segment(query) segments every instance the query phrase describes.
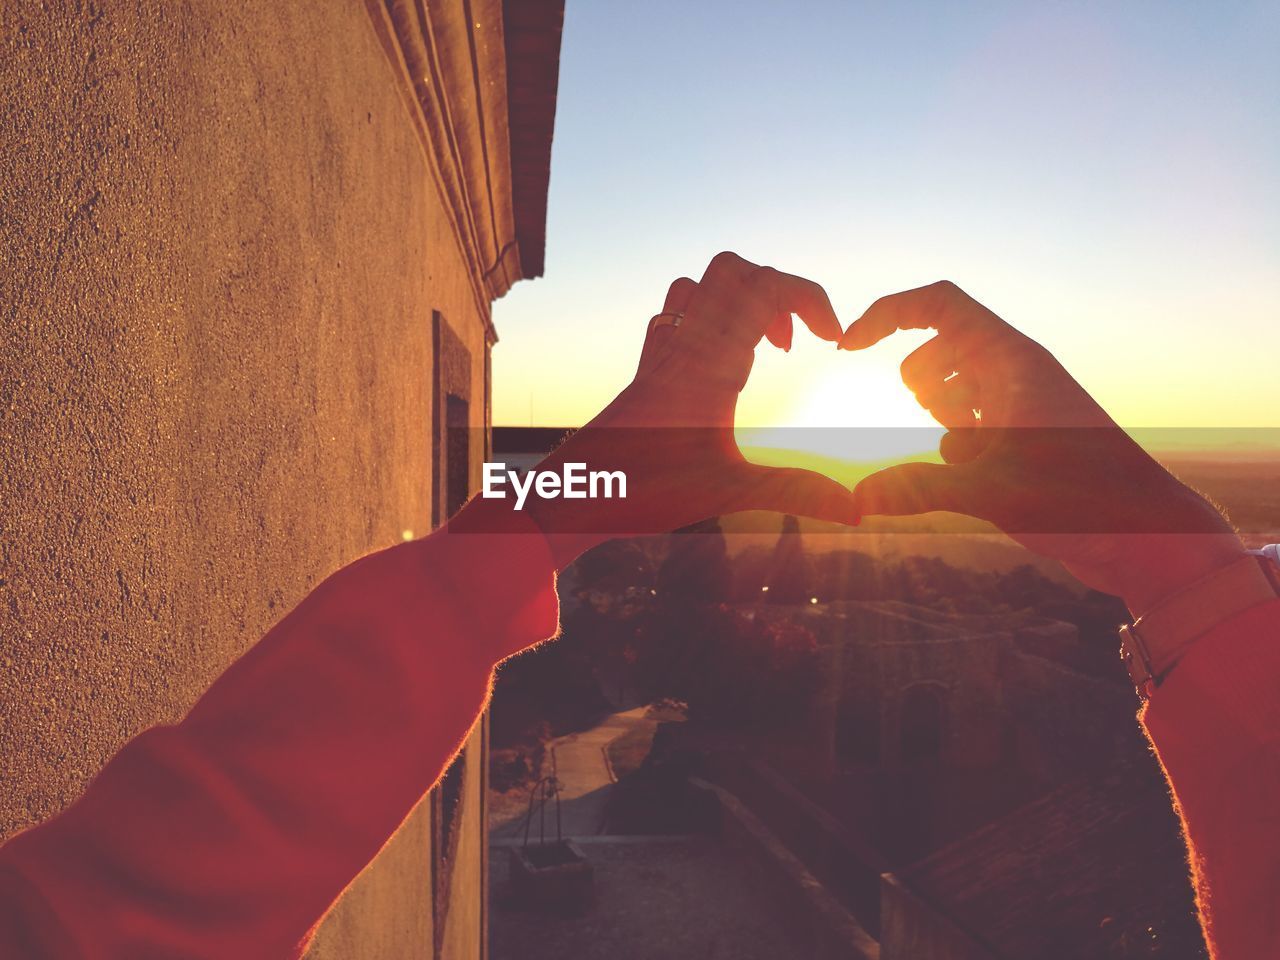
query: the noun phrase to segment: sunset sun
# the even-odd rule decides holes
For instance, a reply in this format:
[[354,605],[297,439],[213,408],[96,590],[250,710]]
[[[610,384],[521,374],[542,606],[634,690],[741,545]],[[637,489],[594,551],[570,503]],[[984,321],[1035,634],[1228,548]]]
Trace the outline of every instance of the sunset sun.
[[942,428],[918,405],[897,372],[901,359],[925,338],[921,335],[906,336],[865,352],[836,352],[830,346],[797,333],[793,350],[788,354],[762,349],[758,351],[753,377],[741,397],[735,432],[740,446],[749,459],[809,465],[814,458],[853,464],[873,463],[892,459],[926,457],[936,451]]

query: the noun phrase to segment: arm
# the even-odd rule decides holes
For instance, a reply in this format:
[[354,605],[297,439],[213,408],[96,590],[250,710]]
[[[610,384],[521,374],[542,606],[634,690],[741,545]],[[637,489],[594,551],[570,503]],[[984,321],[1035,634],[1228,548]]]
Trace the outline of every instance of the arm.
[[555,633],[558,613],[551,558],[544,540],[529,522],[495,514],[489,521],[492,536],[470,537],[443,532],[366,557],[332,575],[212,685],[180,725],[149,729],[121,750],[70,810],[0,847],[0,955],[8,957],[290,957],[342,890],[380,850],[455,754],[485,702],[493,663]]
[[571,461],[628,473],[627,500],[532,501],[524,514],[512,511],[511,501],[473,500],[442,532],[362,558],[330,577],[214,683],[180,724],[146,731],[121,750],[68,811],[0,846],[0,957],[277,957],[294,956],[328,908],[383,846],[451,760],[485,705],[494,664],[556,633],[555,570],[612,535],[660,531],[740,509],[777,509],[851,521],[852,495],[832,480],[802,471],[776,471],[746,463],[731,439],[735,403],[763,334],[779,343],[795,309],[818,334],[835,342],[841,329],[820,287],[725,254],[715,258],[700,283],[676,281],[664,309],[682,314],[681,325],[650,324],[636,378],[610,406],[550,457],[547,468]]
[[[1136,619],[1245,555],[1242,543],[1218,510],[1167,472],[1119,427],[1050,354],[954,286],[945,282],[883,298],[848,328],[841,347],[859,350],[900,329],[931,328],[939,333],[903,362],[903,380],[947,431],[940,448],[945,464],[901,464],[866,478],[854,492],[864,513],[901,514],[950,509],[988,520],[1030,549],[1058,559],[1084,583],[1123,598]],[[1233,960],[1280,955],[1280,924],[1273,906],[1280,901],[1280,630],[1280,600],[1246,608],[1198,636],[1152,694],[1140,717],[1173,789],[1190,852],[1201,919],[1212,956]]]
[[1144,707],[1140,718],[1169,780],[1188,841],[1199,910],[1212,956],[1226,959],[1280,956],[1280,919],[1274,906],[1280,901],[1280,635],[1280,600],[1249,609],[1221,624],[1194,645]]

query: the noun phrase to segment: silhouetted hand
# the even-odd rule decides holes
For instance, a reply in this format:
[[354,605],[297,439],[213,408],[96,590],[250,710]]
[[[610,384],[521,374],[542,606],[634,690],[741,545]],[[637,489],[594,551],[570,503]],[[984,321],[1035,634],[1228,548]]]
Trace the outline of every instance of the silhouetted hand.
[[584,462],[589,470],[621,470],[627,475],[628,497],[624,500],[541,500],[531,504],[530,513],[552,540],[561,567],[585,549],[614,535],[662,532],[715,516],[743,510],[772,510],[846,523],[854,521],[852,494],[844,486],[822,475],[799,469],[769,468],[745,461],[732,434],[737,399],[751,372],[756,344],[766,335],[777,346],[789,349],[793,311],[819,338],[836,342],[842,330],[823,288],[811,281],[756,265],[732,253],[721,253],[712,260],[699,283],[684,277],[671,284],[662,313],[683,315],[679,325],[650,321],[634,381],[602,412],[557,449],[538,469],[558,469],[566,462]]
[[862,350],[897,330],[930,328],[939,333],[902,362],[902,378],[923,406],[948,430],[939,449],[946,464],[902,464],[866,477],[854,491],[860,514],[912,514],[938,510],[965,513],[991,522],[1027,547],[1060,560],[1087,585],[1122,596],[1136,616],[1155,602],[1243,553],[1242,545],[1219,511],[1175,478],[1135,443],[1044,348],[1016,330],[948,281],[881,298],[847,329],[839,347]]

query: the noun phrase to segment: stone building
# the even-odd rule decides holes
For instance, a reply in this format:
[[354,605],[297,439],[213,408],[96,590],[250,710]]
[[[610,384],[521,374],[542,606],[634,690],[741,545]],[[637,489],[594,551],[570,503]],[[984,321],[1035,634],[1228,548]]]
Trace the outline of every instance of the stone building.
[[[13,4],[0,19],[0,496],[0,839],[50,816],[72,801],[120,745],[147,726],[180,718],[212,679],[331,571],[365,553],[431,530],[476,487],[488,442],[492,302],[520,279],[540,275],[563,0],[172,3]],[[485,956],[485,724],[480,724],[448,776],[325,921],[310,955],[320,958]]]

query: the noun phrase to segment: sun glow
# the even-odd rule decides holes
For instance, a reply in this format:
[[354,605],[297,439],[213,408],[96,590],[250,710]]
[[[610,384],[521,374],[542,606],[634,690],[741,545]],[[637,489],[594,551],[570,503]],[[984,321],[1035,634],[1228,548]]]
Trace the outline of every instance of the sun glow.
[[760,347],[752,377],[742,395],[735,434],[742,452],[752,461],[822,468],[826,460],[824,472],[844,474],[847,466],[876,464],[889,460],[934,458],[943,429],[918,404],[900,379],[898,369],[902,358],[927,336],[896,336],[892,342],[863,352],[838,352],[829,344],[818,342],[798,327],[793,351],[788,355]]

